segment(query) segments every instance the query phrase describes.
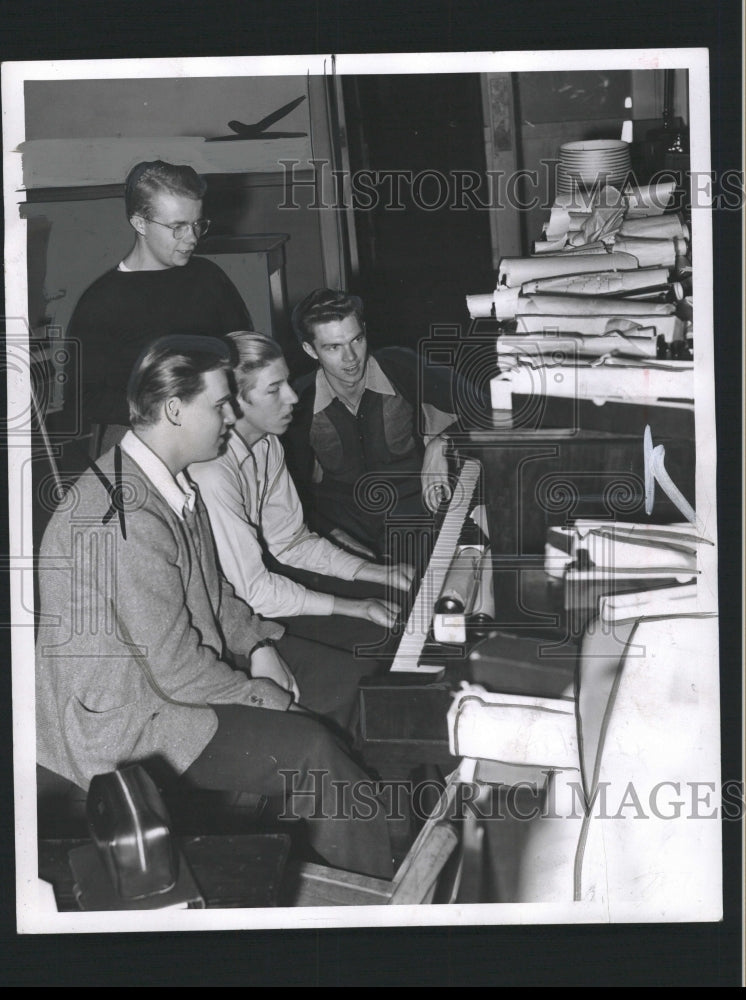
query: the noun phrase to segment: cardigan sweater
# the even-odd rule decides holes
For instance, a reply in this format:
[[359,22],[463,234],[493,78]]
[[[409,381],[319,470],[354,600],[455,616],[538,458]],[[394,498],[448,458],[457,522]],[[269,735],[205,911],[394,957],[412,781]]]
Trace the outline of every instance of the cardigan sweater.
[[[123,452],[121,470],[122,515],[118,515],[109,490],[94,471],[83,473],[50,520],[42,541],[39,562],[41,620],[37,640],[37,762],[86,788],[93,775],[157,755],[181,774],[197,758],[217,730],[217,719],[209,703],[287,709],[290,699],[285,691],[233,668],[231,653],[247,655],[259,639],[282,636],[282,626],[256,618],[219,573],[205,508],[197,496],[192,530],[172,509],[135,462]],[[115,486],[114,449],[101,456],[96,466],[111,486]],[[147,676],[149,671],[167,697],[186,704],[174,704],[157,693]]]

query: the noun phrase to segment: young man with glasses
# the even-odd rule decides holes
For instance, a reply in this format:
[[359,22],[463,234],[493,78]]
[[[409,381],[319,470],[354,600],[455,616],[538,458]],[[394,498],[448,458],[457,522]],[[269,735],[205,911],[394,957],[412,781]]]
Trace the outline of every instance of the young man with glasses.
[[191,167],[158,161],[140,163],[131,170],[125,182],[125,208],[136,242],[117,267],[98,278],[81,297],[70,321],[69,336],[80,343],[80,387],[70,387],[65,406],[80,407],[84,430],[91,424],[95,425],[90,448],[94,458],[122,438],[129,422],[126,398],[127,378],[139,354],[154,338],[175,333],[221,336],[235,329],[253,328],[245,303],[227,275],[209,259],[193,255],[199,239],[206,234],[210,221],[202,217],[206,183]]

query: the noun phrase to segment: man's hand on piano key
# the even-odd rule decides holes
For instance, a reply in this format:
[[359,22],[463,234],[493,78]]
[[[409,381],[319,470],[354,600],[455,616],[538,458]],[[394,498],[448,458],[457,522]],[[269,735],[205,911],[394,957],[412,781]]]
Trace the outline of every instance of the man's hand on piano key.
[[448,501],[451,496],[451,488],[448,476],[448,463],[446,455],[447,442],[441,435],[432,439],[428,444],[425,449],[421,474],[423,503],[431,512],[435,513],[443,503]]
[[375,564],[371,563],[360,568],[355,576],[356,580],[379,584],[383,586],[406,592],[410,590],[415,574],[415,567],[407,563],[389,564]]
[[397,621],[400,611],[399,605],[394,602],[376,598],[362,599],[352,599],[335,597],[333,613],[368,620],[385,628],[392,628]]
[[415,576],[415,567],[407,563],[399,563],[387,567],[387,572],[386,581],[390,586],[402,591],[408,592],[410,589]]

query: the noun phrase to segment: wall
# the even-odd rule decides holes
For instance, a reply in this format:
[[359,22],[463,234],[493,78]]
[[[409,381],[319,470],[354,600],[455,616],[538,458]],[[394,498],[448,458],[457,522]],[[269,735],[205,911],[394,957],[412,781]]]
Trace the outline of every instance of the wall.
[[[121,184],[133,163],[161,155],[158,150],[184,150],[162,158],[190,163],[209,177],[204,213],[212,219],[211,235],[287,233],[286,256],[288,299],[291,307],[313,288],[336,280],[340,252],[335,233],[319,211],[307,209],[313,192],[299,190],[294,200],[304,208],[286,208],[285,172],[279,161],[286,158],[305,163],[313,154],[325,156],[328,145],[324,78],[317,76],[272,76],[264,77],[177,77],[160,79],[32,80],[25,83],[26,141],[22,148],[25,182],[32,202],[23,208],[28,221],[29,320],[36,335],[42,335],[46,326],[55,325],[64,333],[78,297],[93,279],[119,262],[132,246],[133,234],[125,217]],[[206,143],[201,137],[232,135],[227,122],[235,119],[247,125],[258,121],[300,96],[306,99],[267,129],[271,132],[298,134],[285,138]],[[260,260],[246,258],[239,267],[245,280],[240,286],[258,328],[267,327],[269,311]]]
[[[25,88],[26,140],[156,136],[192,136],[213,137],[232,134],[226,123],[234,119],[246,124],[256,122],[307,91],[307,79],[302,76],[270,76],[266,77],[197,77],[27,81]],[[309,105],[307,100],[272,126],[272,130],[309,132]]]
[[[31,221],[28,234],[29,286],[29,318],[33,329],[53,322],[65,329],[79,296],[95,278],[118,263],[130,251],[134,236],[125,214],[123,197],[117,195],[89,200],[37,201],[24,207],[24,216]],[[285,193],[280,179],[265,186],[254,187],[242,182],[207,193],[204,213],[213,220],[210,234],[237,235],[260,233],[287,233],[290,238],[286,246],[286,261],[290,307],[311,289],[322,284],[324,277],[322,249],[318,227],[308,211],[280,209]],[[268,305],[254,297],[248,304],[258,329],[268,313]],[[247,260],[247,270],[255,266]]]

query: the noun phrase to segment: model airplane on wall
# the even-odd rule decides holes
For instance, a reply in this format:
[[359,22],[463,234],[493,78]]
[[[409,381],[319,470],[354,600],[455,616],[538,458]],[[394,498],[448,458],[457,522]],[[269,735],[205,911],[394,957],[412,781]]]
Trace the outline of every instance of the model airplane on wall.
[[306,95],[302,95],[271,113],[255,124],[245,124],[236,120],[228,121],[228,126],[234,134],[205,139],[207,142],[264,139],[295,138],[305,137],[307,132],[296,132],[266,131],[270,126],[283,118],[306,99]]

